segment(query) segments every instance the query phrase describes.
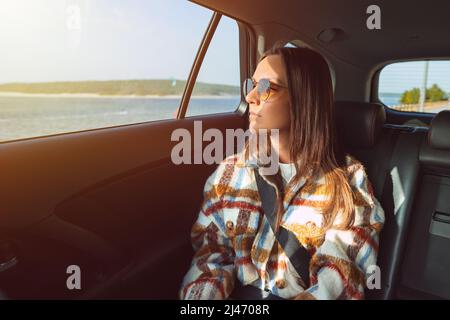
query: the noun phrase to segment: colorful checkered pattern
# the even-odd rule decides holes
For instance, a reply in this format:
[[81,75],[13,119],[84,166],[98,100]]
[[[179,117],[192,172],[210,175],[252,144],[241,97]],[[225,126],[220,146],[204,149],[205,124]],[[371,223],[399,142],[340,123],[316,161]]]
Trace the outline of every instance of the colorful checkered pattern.
[[350,155],[346,157],[348,178],[353,191],[355,207],[355,221],[348,230],[329,229],[321,237],[322,209],[329,192],[323,176],[317,176],[306,183],[307,179],[302,179],[284,198],[285,211],[281,225],[295,233],[301,243],[311,253],[310,274],[310,288],[304,288],[304,283],[291,264],[278,243],[268,221],[263,214],[253,170],[247,163],[241,161],[237,154],[224,160],[207,180],[204,190],[204,201],[197,220],[192,228],[192,242],[195,253],[191,266],[184,278],[179,294],[181,299],[227,299],[233,290],[236,281],[270,291],[275,295],[289,299],[363,299],[367,276],[367,271],[370,265],[375,265],[378,251],[378,236],[384,222],[384,211],[374,195],[364,167],[360,162]]

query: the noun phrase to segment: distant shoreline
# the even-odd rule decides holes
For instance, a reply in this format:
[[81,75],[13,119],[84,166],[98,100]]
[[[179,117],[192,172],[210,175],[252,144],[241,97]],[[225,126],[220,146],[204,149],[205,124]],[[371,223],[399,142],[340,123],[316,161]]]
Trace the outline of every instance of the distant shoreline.
[[[0,92],[0,97],[37,97],[60,98],[110,98],[143,99],[147,98],[156,99],[174,99],[178,98],[181,99],[181,95],[104,95],[88,93],[62,93],[58,94],[54,93],[50,94],[44,93],[32,93],[10,92]],[[207,95],[195,96],[195,95],[191,98],[202,99],[221,99],[225,98],[238,97],[237,95]]]

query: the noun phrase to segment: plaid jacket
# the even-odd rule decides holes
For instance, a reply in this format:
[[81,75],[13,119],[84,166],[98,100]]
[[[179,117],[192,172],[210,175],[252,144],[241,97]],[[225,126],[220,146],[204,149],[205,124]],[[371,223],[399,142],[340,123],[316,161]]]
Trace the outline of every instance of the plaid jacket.
[[239,165],[238,155],[234,155],[224,160],[207,180],[204,189],[204,201],[197,220],[192,228],[191,237],[195,253],[191,266],[183,280],[179,294],[181,299],[227,299],[234,288],[236,278],[244,285],[252,285],[284,298],[311,299],[363,299],[369,265],[376,265],[378,246],[378,235],[384,223],[384,211],[375,197],[363,165],[349,154],[346,158],[348,178],[352,188],[355,207],[355,221],[348,230],[330,229],[321,237],[313,237],[320,233],[321,221],[321,208],[328,193],[324,177],[320,176],[315,177],[313,183],[305,184],[305,178],[300,181],[292,192],[286,194],[284,200],[285,211],[281,225],[295,233],[303,246],[311,253],[310,272],[310,288],[304,288],[304,283],[291,264],[278,243],[267,219],[263,214],[253,170],[247,163]]

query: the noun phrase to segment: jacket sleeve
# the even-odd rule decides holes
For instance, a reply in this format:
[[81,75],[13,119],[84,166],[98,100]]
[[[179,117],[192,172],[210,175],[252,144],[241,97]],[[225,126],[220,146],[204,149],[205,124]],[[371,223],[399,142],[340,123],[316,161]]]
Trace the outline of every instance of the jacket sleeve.
[[224,229],[220,227],[223,220],[221,212],[221,201],[218,196],[215,181],[221,170],[220,165],[213,174],[208,178],[204,188],[204,199],[201,210],[195,223],[192,228],[191,237],[193,248],[195,252],[191,265],[183,280],[179,294],[181,299],[195,300],[214,299],[227,299],[233,290],[235,278],[234,257],[235,256],[231,241],[226,235]]
[[311,286],[295,298],[298,299],[364,299],[364,290],[366,286],[366,280],[376,265],[378,249],[378,236],[384,223],[384,212],[378,201],[374,196],[372,188],[363,166],[359,164],[357,168],[350,176],[350,184],[354,192],[355,210],[355,221],[350,228],[343,230],[330,228],[326,233],[324,241],[311,258],[310,269],[310,278]]

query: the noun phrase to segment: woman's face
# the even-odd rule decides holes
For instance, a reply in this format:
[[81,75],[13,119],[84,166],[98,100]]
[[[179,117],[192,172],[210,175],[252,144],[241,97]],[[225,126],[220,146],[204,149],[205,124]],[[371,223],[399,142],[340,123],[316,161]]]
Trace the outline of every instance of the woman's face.
[[253,75],[253,79],[256,83],[261,79],[268,79],[271,83],[271,92],[269,98],[265,101],[260,101],[255,87],[246,97],[246,100],[249,104],[250,109],[249,116],[249,127],[254,130],[265,129],[279,129],[280,133],[289,129],[290,123],[290,107],[289,92],[287,88],[287,79],[281,55],[269,55],[262,60],[258,65]]

